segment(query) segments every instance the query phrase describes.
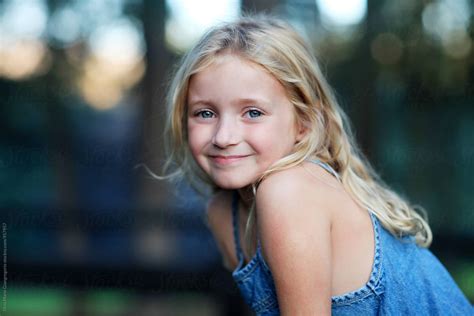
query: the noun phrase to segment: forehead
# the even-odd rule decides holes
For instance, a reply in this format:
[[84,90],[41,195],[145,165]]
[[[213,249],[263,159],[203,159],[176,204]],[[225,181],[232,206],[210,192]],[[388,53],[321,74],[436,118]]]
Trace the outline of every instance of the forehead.
[[218,56],[213,60],[211,64],[192,76],[189,83],[188,96],[188,102],[192,102],[196,99],[202,98],[219,100],[233,98],[253,98],[251,97],[265,98],[273,102],[283,99],[288,100],[285,89],[277,79],[268,71],[262,66],[237,55],[227,53]]

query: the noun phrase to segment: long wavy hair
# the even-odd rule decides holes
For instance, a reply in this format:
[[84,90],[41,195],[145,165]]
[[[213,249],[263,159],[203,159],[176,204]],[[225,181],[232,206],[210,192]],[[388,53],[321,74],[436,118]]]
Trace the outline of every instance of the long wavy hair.
[[[190,78],[214,62],[219,54],[226,53],[235,54],[264,68],[277,79],[284,88],[293,106],[298,120],[308,131],[300,142],[296,144],[294,152],[275,162],[260,178],[254,185],[254,194],[260,181],[277,171],[295,166],[310,158],[316,158],[328,164],[339,174],[342,184],[346,190],[359,204],[372,212],[380,221],[384,227],[397,237],[413,236],[417,244],[427,248],[432,240],[432,234],[426,219],[426,213],[421,206],[413,205],[389,188],[374,170],[355,142],[347,116],[338,104],[309,46],[291,26],[279,19],[264,15],[255,15],[241,18],[234,22],[221,24],[210,29],[184,57],[176,70],[167,95],[168,117],[166,128],[168,157],[165,167],[169,179],[184,177],[199,190],[205,184],[214,191],[220,190],[198,166],[191,155],[188,144],[187,117],[187,95]],[[248,254],[255,252],[256,217],[254,203],[250,210],[245,231],[245,249]]]

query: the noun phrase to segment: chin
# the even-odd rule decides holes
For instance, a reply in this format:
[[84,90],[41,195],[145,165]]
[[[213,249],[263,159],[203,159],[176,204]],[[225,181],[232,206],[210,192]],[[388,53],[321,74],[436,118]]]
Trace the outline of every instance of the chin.
[[248,181],[236,180],[228,179],[219,181],[219,179],[213,179],[215,184],[220,188],[226,190],[233,190],[240,189],[252,184],[254,182]]

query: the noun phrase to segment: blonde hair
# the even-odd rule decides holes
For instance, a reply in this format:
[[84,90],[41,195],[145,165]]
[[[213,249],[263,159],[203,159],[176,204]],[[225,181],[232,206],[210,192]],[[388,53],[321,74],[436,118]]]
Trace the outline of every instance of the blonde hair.
[[[174,168],[171,177],[185,176],[196,188],[201,188],[203,182],[209,185],[214,191],[218,190],[207,175],[197,166],[190,152],[187,142],[186,101],[190,77],[212,64],[218,55],[224,53],[236,54],[263,67],[283,85],[299,119],[308,131],[300,142],[296,144],[294,152],[274,163],[260,178],[254,185],[254,193],[259,182],[274,172],[295,166],[311,157],[315,157],[331,166],[339,175],[343,186],[355,199],[359,204],[368,209],[378,218],[384,227],[397,237],[412,235],[420,246],[429,247],[433,236],[426,220],[426,214],[422,207],[413,205],[389,188],[379,177],[355,143],[347,117],[338,104],[310,49],[303,39],[287,24],[280,20],[265,15],[242,17],[238,21],[217,26],[208,31],[201,39],[184,57],[171,83],[167,100],[169,115],[166,128],[168,157],[165,169]],[[253,205],[247,222],[245,236],[247,253],[253,253],[255,249],[255,206]]]

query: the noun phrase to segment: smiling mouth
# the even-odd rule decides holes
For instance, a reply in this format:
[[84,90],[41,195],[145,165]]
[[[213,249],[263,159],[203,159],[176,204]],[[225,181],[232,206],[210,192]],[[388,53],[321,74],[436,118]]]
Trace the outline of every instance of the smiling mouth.
[[225,165],[240,161],[241,160],[251,155],[230,155],[226,156],[218,155],[211,155],[210,158],[216,163],[221,165]]

